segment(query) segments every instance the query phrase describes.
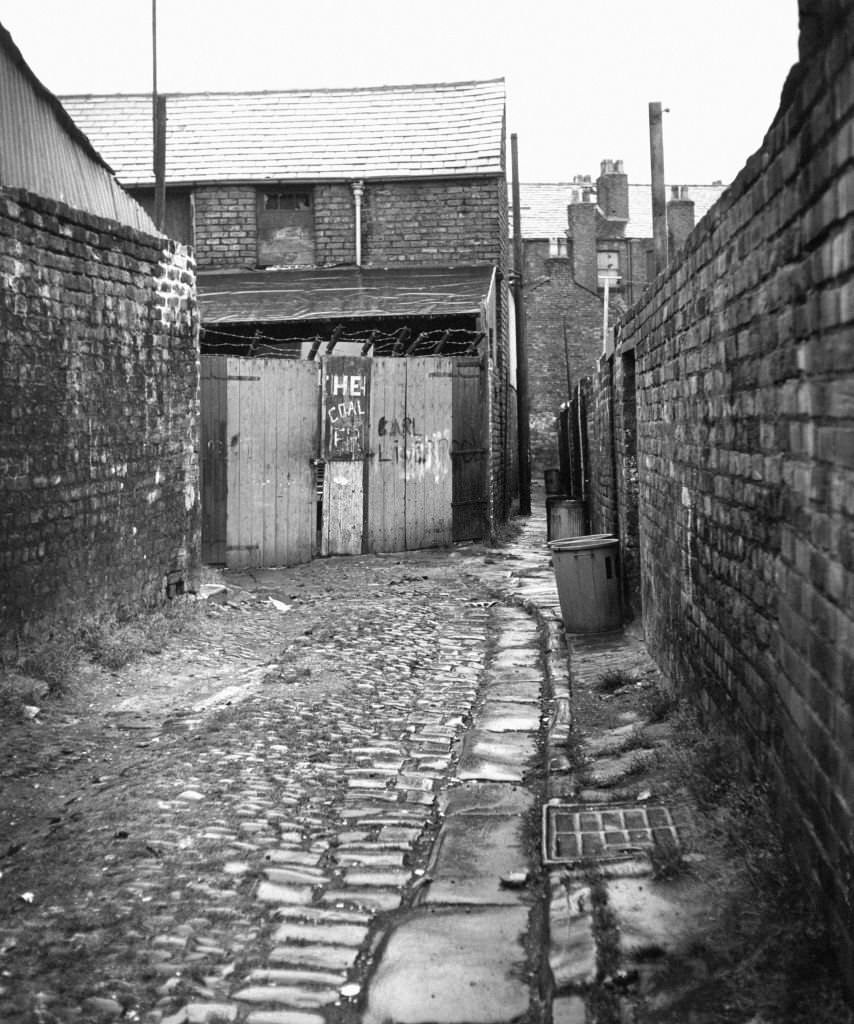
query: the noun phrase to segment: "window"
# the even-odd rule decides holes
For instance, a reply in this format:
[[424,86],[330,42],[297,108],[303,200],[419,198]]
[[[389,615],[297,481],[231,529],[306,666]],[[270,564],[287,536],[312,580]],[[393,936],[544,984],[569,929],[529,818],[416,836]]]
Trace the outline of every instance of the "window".
[[260,267],[282,266],[287,267],[313,266],[315,258],[314,220],[311,189],[284,189],[275,187],[258,191],[257,208],[257,243],[258,263]]
[[566,258],[568,254],[567,238],[564,236],[549,239],[549,258]]
[[598,251],[597,256],[598,286],[603,289],[607,280],[610,289],[619,285],[621,280],[619,269],[619,253],[616,251]]
[[264,210],[311,210],[311,194],[307,191],[287,191],[285,192],[264,192]]

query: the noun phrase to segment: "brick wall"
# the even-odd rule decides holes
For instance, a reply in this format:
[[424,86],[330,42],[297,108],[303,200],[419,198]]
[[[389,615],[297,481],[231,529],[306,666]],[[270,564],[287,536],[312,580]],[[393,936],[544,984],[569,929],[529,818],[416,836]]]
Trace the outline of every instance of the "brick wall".
[[198,570],[200,518],[198,488],[198,324],[193,263],[184,246],[140,233],[17,190],[1,189],[0,194],[0,326],[4,342],[0,367],[0,552],[0,631],[8,636],[47,616],[74,618],[107,608],[138,609],[192,584]]
[[496,194],[498,182],[495,178],[474,178],[366,183],[364,206],[364,258],[367,265],[386,266],[401,263],[444,264],[497,262],[500,235],[501,200]]
[[[789,77],[777,119],[730,189],[689,238],[681,257],[669,266],[623,323],[616,362],[599,375],[615,373],[614,409],[632,404],[623,353],[635,350],[637,416],[638,524],[644,626],[650,650],[674,680],[731,720],[749,748],[773,772],[782,804],[800,820],[798,852],[835,928],[843,967],[854,990],[854,488],[854,137],[854,14],[830,4],[817,24],[827,30]],[[632,542],[624,469],[620,469],[619,524],[625,545]],[[625,436],[616,431],[619,462],[626,451]],[[600,516],[611,514],[602,495]]]
[[[355,205],[353,191],[350,185],[342,183],[315,185],[314,194],[315,241],[315,258],[318,266],[354,265],[355,261]],[[362,243],[364,252],[365,226],[363,213],[362,228]]]
[[208,186],[197,188],[194,194],[195,222],[195,255],[199,269],[230,268],[254,268],[257,264],[257,194],[255,186]]
[[[362,264],[379,267],[408,263],[446,265],[497,262],[500,254],[501,206],[499,183],[496,178],[477,178],[383,182],[366,181],[362,205]],[[195,250],[199,268],[254,267],[257,263],[256,186],[241,186],[205,186],[195,190]],[[317,267],[355,264],[355,211],[352,188],[348,183],[326,183],[313,186],[315,261]]]

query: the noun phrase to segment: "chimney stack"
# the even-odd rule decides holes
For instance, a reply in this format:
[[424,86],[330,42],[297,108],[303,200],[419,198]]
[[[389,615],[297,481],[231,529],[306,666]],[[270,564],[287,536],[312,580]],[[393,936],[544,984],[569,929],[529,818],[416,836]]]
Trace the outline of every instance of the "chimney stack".
[[672,254],[683,247],[695,224],[695,216],[694,203],[689,194],[688,186],[671,186],[671,199],[667,203],[667,216],[669,251]]
[[608,219],[624,220],[628,221],[629,216],[628,185],[628,179],[625,173],[622,160],[602,160],[600,166],[600,174],[597,180],[597,198],[598,204],[604,216]]
[[572,245],[573,274],[575,282],[592,291],[596,291],[598,282],[596,232],[597,205],[590,201],[589,190],[584,189],[581,201],[571,203],[568,207],[568,219],[569,225],[568,236]]

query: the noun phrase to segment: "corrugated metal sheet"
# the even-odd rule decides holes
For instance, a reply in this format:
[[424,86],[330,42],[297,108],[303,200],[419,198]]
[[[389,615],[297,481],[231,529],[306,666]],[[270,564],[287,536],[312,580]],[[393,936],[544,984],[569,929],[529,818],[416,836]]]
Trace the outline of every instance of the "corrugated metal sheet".
[[0,25],[0,185],[22,189],[151,234],[160,234],[147,214],[119,185],[110,169],[56,99],[39,81],[29,68],[7,31]]
[[[268,92],[172,94],[167,97],[166,180],[171,184],[279,180],[299,181],[502,174],[505,92],[503,79],[485,81],[364,88]],[[152,145],[149,95],[92,95],[61,97],[64,106],[115,170],[119,180],[129,187],[152,183]]]
[[493,271],[491,265],[448,268],[347,268],[327,270],[200,273],[197,278],[198,296],[202,321],[204,325],[247,322],[272,322],[357,317],[477,314],[490,287]]

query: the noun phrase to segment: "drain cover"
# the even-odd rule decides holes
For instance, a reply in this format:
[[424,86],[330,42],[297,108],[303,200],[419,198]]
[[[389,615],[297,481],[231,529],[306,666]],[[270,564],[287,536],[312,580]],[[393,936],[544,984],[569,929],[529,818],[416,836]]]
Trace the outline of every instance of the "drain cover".
[[662,805],[628,805],[547,804],[543,809],[543,859],[545,864],[574,863],[585,860],[617,860],[633,856],[658,844],[670,846],[678,845],[687,833],[690,821],[687,808],[668,808]]

